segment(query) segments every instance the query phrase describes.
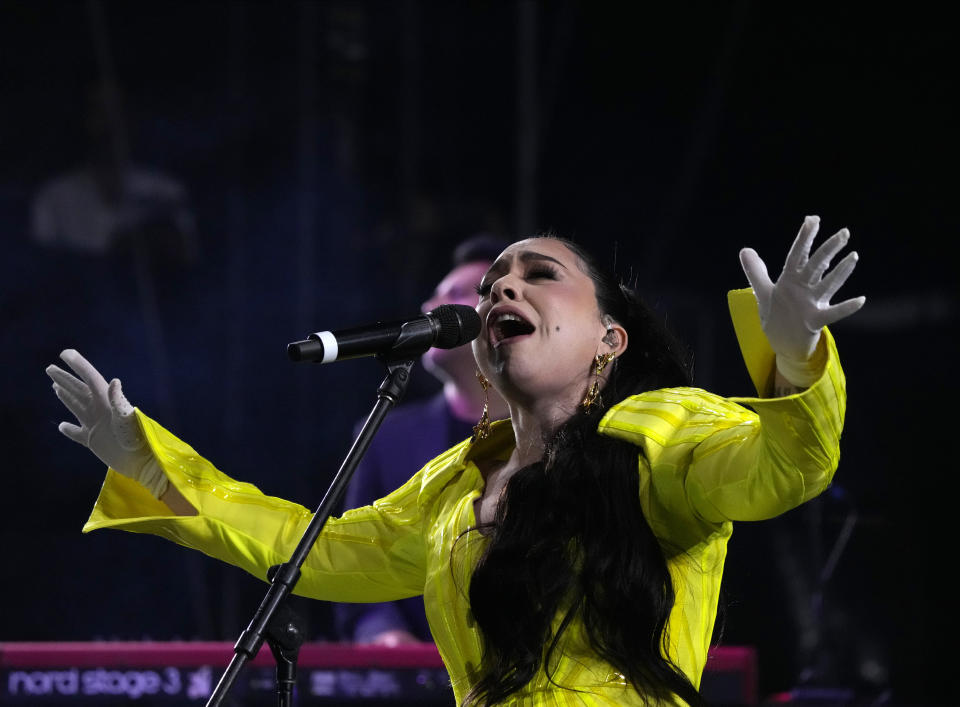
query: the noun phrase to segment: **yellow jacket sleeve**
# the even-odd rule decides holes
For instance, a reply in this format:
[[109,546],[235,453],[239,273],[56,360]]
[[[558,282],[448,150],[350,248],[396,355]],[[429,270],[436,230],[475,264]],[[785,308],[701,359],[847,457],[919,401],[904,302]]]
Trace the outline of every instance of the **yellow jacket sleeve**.
[[[683,548],[696,544],[732,520],[759,520],[776,516],[819,494],[829,485],[839,460],[839,442],[845,410],[845,381],[832,335],[825,329],[820,344],[825,362],[820,378],[808,389],[784,398],[749,397],[723,398],[699,389],[685,388],[658,390],[632,397],[611,409],[600,424],[601,433],[632,441],[642,448],[641,481],[646,515],[656,535]],[[730,309],[745,362],[760,396],[769,391],[774,369],[774,356],[761,330],[755,299],[749,289],[730,293]]]
[[[268,568],[288,560],[313,514],[301,505],[262,494],[255,486],[230,479],[183,442],[138,410],[137,416],[150,447],[171,482],[199,512],[196,516],[177,516],[136,483],[110,469],[84,532],[107,527],[157,535],[237,566],[264,580]],[[417,502],[420,490],[420,474],[399,489],[372,505],[329,520],[304,565],[295,593],[325,600],[363,602],[392,600],[422,594],[425,575],[425,551],[420,530],[421,517]]]
[[820,378],[809,388],[797,394],[782,398],[730,398],[729,403],[748,406],[754,410],[735,425],[723,428],[700,443],[694,451],[686,485],[691,505],[700,517],[711,522],[767,519],[798,506],[823,492],[831,482],[839,462],[839,444],[845,408],[845,383],[832,336],[824,329],[821,345],[826,348],[826,364]]

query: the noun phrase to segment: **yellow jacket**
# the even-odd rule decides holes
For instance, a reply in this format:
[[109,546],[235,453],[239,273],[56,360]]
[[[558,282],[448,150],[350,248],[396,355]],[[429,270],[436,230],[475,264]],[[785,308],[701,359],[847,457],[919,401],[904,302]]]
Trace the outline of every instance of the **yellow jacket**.
[[[699,686],[712,633],[727,542],[735,520],[759,520],[775,516],[819,494],[827,487],[837,466],[845,400],[845,384],[832,337],[825,330],[821,345],[826,360],[821,378],[802,394],[783,398],[723,398],[695,388],[664,389],[636,395],[611,408],[600,424],[599,433],[629,440],[645,451],[638,466],[643,509],[649,524],[664,546],[681,549],[668,559],[677,598],[668,625],[671,658]],[[490,438],[472,445],[466,440],[430,462],[401,488],[375,503],[329,520],[303,567],[296,594],[332,601],[384,601],[423,594],[431,630],[449,673],[458,704],[469,690],[480,663],[482,644],[467,601],[470,576],[486,540],[478,533],[462,534],[475,524],[474,502],[484,491],[476,460],[508,457],[515,442],[508,421],[496,424]],[[262,494],[255,486],[230,479],[179,439],[138,411],[145,437],[173,485],[200,511],[196,517],[177,517],[139,485],[110,469],[84,532],[107,527],[159,535],[242,568],[263,579],[268,568],[288,560],[313,513],[300,505]],[[553,680],[582,692],[558,689],[541,673],[509,701],[510,705],[577,704],[644,704],[613,668],[594,656],[577,622],[566,632]],[[730,306],[744,358],[760,395],[766,393],[773,371],[773,355],[761,331],[752,292],[743,290],[730,293]]]

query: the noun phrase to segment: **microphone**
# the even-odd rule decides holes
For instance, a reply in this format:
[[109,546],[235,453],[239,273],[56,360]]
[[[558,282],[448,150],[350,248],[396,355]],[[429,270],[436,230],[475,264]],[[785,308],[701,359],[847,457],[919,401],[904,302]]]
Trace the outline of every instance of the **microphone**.
[[335,331],[323,331],[312,334],[306,340],[290,343],[287,348],[288,357],[295,362],[314,362],[325,363],[367,356],[383,355],[391,359],[412,358],[420,355],[432,347],[447,349],[454,348],[469,342],[477,337],[481,328],[480,318],[474,309],[465,305],[448,304],[439,306],[430,312],[411,319],[379,323]]

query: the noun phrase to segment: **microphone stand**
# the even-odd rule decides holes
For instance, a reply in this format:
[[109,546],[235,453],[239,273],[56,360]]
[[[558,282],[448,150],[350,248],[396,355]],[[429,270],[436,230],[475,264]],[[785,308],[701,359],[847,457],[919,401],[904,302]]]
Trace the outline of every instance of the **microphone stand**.
[[[290,607],[288,603],[283,602],[268,624],[265,637],[277,664],[276,675],[278,707],[292,707],[296,677],[296,666],[299,650],[305,639],[302,620]],[[281,565],[276,565],[270,569],[275,572]],[[268,578],[272,578],[272,574],[268,571]]]
[[[268,577],[271,584],[264,599],[247,628],[243,631],[234,647],[234,656],[207,702],[207,707],[219,707],[247,661],[255,657],[262,645],[268,626],[284,600],[292,591],[300,577],[300,569],[330,515],[339,502],[353,474],[388,412],[402,397],[406,390],[414,362],[428,347],[421,350],[402,349],[393,351],[390,356],[377,356],[386,364],[388,373],[378,389],[378,399],[292,555],[287,562],[271,568]],[[295,673],[296,649],[284,651],[282,666],[279,657],[277,676],[292,690],[292,677]],[[282,707],[287,704],[284,694],[287,690],[281,686],[278,690]]]

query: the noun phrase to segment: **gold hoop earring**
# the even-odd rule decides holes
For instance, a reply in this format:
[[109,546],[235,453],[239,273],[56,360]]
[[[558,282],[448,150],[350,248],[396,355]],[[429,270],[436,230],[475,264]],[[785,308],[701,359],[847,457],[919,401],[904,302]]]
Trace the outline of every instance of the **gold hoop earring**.
[[473,427],[473,435],[471,439],[471,443],[476,441],[485,439],[490,435],[491,427],[488,411],[489,395],[488,391],[490,386],[489,382],[481,372],[477,369],[476,376],[484,392],[484,403],[481,417],[477,424]]
[[599,376],[607,366],[615,357],[615,353],[611,352],[603,354],[597,354],[594,359],[594,374],[595,378],[581,403],[583,410],[589,412],[597,403],[602,402],[600,394],[600,383]]

